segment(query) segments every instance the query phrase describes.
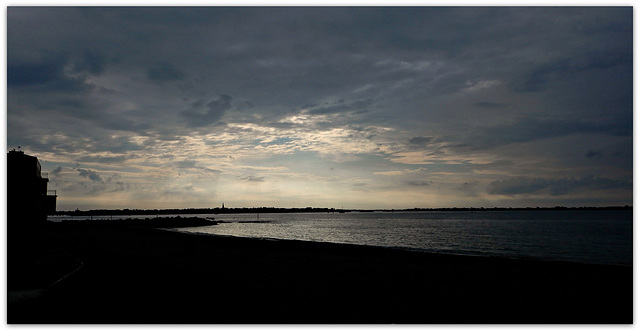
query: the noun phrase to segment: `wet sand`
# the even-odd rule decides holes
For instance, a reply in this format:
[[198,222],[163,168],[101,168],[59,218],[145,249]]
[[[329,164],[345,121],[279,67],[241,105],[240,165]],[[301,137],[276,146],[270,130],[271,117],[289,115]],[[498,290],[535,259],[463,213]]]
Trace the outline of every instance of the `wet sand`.
[[633,267],[430,254],[352,245],[234,238],[180,233],[151,228],[52,224],[29,240],[59,258],[50,265],[65,266],[59,270],[72,271],[82,261],[82,267],[48,288],[63,272],[54,273],[44,281],[22,279],[29,269],[11,268],[21,259],[10,238],[8,274],[10,289],[45,288],[40,297],[8,302],[8,323],[117,323],[179,323],[219,324],[240,323],[322,323],[341,324],[402,323],[425,324],[505,323],[516,324],[536,323],[553,324],[570,323],[633,324]]

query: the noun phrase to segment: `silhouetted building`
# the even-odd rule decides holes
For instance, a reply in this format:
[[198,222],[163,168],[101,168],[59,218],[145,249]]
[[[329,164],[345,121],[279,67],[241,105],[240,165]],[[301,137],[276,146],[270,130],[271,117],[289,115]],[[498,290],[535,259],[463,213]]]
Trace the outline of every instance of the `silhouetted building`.
[[48,191],[47,188],[48,179],[46,174],[41,173],[41,167],[40,163],[36,157],[30,156],[21,151],[12,150],[8,152],[7,161],[7,199],[8,221],[9,229],[21,229],[30,227],[46,221],[47,215],[56,211],[56,198],[55,191]]

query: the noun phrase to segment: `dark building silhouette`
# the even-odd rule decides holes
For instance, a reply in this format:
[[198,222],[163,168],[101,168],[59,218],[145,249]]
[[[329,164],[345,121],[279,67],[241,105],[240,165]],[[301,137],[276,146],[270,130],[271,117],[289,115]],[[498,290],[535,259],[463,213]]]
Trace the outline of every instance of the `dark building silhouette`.
[[7,196],[8,228],[10,233],[12,230],[27,229],[45,222],[48,214],[55,212],[56,208],[56,196],[55,191],[47,191],[47,184],[49,180],[46,173],[42,174],[40,163],[36,157],[30,156],[21,151],[14,150],[8,152],[7,161]]

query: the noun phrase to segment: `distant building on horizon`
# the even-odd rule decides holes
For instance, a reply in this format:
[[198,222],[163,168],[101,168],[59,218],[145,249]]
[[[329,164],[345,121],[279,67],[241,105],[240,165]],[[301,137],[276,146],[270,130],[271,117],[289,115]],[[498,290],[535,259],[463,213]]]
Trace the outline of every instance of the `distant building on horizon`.
[[36,157],[27,155],[22,151],[18,151],[14,150],[8,152],[7,159],[7,218],[9,229],[22,229],[42,223],[47,220],[47,215],[56,212],[56,202],[57,196],[55,191],[51,191],[47,189],[47,184],[49,180],[46,173],[41,173],[41,164]]

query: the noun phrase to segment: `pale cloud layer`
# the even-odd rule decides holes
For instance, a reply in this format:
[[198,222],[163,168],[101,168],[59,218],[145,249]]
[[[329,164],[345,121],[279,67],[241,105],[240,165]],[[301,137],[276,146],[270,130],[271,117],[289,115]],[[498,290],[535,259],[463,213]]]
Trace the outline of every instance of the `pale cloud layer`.
[[7,149],[21,147],[28,153],[39,157],[51,180],[49,187],[58,191],[58,208],[154,208],[236,206],[391,208],[470,206],[632,205],[633,72],[632,45],[633,24],[632,7],[419,7],[415,8],[331,7],[310,8],[280,7],[127,8],[9,7],[7,11]]

